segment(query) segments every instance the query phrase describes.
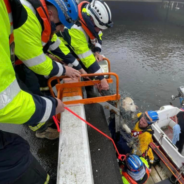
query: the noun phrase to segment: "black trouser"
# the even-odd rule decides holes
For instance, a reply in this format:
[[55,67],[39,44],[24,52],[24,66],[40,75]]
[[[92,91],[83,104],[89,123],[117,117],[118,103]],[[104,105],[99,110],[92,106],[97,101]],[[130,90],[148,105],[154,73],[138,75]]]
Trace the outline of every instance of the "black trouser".
[[184,141],[184,131],[181,131],[179,139],[179,141],[177,141],[176,146],[177,147],[179,152],[181,153],[183,149]]
[[[25,172],[18,180],[13,183],[14,184],[44,184],[47,180],[47,174],[46,172],[35,158],[33,156],[33,161]],[[51,180],[49,180],[48,184],[54,184],[56,183]]]

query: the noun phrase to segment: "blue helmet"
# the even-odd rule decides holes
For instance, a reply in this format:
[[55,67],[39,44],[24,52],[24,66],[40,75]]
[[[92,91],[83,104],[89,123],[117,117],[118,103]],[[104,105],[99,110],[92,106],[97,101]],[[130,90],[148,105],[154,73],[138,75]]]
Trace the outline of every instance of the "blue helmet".
[[76,4],[75,0],[45,0],[50,3],[54,6],[55,6],[58,12],[60,22],[69,29],[74,25],[78,18],[78,11],[77,2]]
[[138,157],[140,156],[134,155],[128,155],[126,159],[127,173],[136,181],[142,180],[146,173],[146,168],[144,164],[140,158]]
[[134,155],[128,155],[128,157],[126,159],[126,165],[128,169],[129,170],[135,173],[140,172],[140,170],[142,170],[144,166],[144,165],[140,158],[138,157],[140,156]]
[[150,125],[158,120],[159,120],[158,113],[155,111],[146,111],[145,113],[145,117],[147,121],[148,124]]

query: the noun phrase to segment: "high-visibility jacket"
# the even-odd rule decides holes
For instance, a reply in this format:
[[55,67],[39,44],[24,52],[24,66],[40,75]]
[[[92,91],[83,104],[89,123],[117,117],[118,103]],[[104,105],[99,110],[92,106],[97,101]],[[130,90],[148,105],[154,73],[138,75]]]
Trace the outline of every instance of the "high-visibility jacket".
[[[57,58],[61,60],[66,64],[71,67],[76,68],[74,69],[80,70],[82,67],[79,62],[71,53],[68,47],[64,44],[64,40],[59,38],[59,40],[56,34],[54,34],[51,39],[50,41],[50,45],[47,51],[49,52]],[[59,44],[58,48],[57,46],[56,48],[56,44],[54,48],[53,46],[57,41]]]
[[[90,47],[90,39],[88,35],[82,27],[83,26],[73,25],[70,30],[66,28],[65,27],[64,32],[58,34],[59,37],[63,37],[67,44],[67,45],[75,54],[80,60],[87,71],[91,73],[102,73],[102,71]],[[100,75],[99,79],[103,79],[105,77],[101,76]]]
[[[121,173],[122,174],[122,178],[123,184],[137,184],[137,182],[132,178],[131,177],[127,172],[123,170]],[[150,175],[150,173],[148,169],[149,167],[149,166],[148,162],[145,158],[141,157],[140,158],[145,166],[146,171],[146,175],[148,175],[143,177],[147,177],[145,179],[145,181],[140,181],[138,182],[142,184],[146,183]]]
[[29,94],[20,89],[16,79],[15,74],[10,58],[9,37],[13,28],[12,23],[13,19],[12,17],[11,8],[8,0],[2,0],[0,3],[0,23],[1,27],[0,36],[0,82],[0,123],[21,124],[26,123],[33,126],[41,126],[41,124],[47,120],[55,114],[56,106],[57,101],[53,98],[49,97],[47,98]]
[[[154,159],[154,156],[152,150],[149,146],[150,143],[153,142],[152,135],[150,132],[152,132],[151,128],[149,129],[147,129],[147,131],[142,130],[144,129],[139,128],[139,121],[138,121],[135,126],[133,130],[133,131],[138,132],[142,132],[140,131],[144,132],[138,135],[139,142],[139,146],[138,149],[141,153],[143,155],[148,156],[150,163],[153,163]],[[138,119],[142,114],[143,113],[138,113],[137,115]],[[134,150],[133,151],[134,153]]]
[[[36,73],[40,75],[43,75],[49,77],[56,76],[60,76],[64,73],[64,69],[61,63],[56,62],[49,58],[43,51],[43,47],[44,45],[45,47],[49,40],[45,43],[42,38],[43,37],[42,33],[45,28],[46,27],[42,28],[42,26],[40,22],[37,17],[37,9],[34,8],[34,3],[38,3],[36,1],[30,0],[28,1],[24,0],[20,0],[23,6],[26,11],[26,19],[22,25],[18,28],[14,30],[15,44],[15,54],[18,58],[20,60],[30,69]],[[55,36],[54,36],[51,41],[55,41],[49,46],[49,50],[54,50],[59,46],[60,42],[60,40]],[[47,37],[51,37],[51,33],[47,32]],[[47,20],[47,22],[49,21],[47,15],[43,20]],[[43,7],[45,8],[45,12],[47,11],[47,7]],[[42,25],[45,26],[45,24]],[[20,15],[21,17],[21,12]]]

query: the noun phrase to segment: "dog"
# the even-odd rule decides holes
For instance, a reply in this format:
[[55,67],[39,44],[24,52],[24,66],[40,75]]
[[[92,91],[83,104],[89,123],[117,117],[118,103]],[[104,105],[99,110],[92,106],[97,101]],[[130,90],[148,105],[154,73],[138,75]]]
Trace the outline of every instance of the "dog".
[[[131,152],[132,148],[132,142],[134,143],[132,139],[131,132],[131,131],[135,125],[135,119],[136,115],[137,107],[134,102],[132,98],[128,97],[124,98],[122,98],[120,102],[120,116],[112,113],[111,115],[109,127],[112,137],[114,140],[118,149],[121,154],[126,154]],[[115,115],[115,119],[114,117]]]
[[116,128],[116,132],[117,130],[120,131],[122,129],[126,131],[129,135],[131,133],[131,129],[133,129],[134,125],[134,123],[133,122],[136,117],[136,112],[138,108],[135,104],[132,98],[128,97],[127,97],[123,99],[122,100],[120,110],[121,118],[121,120],[118,125],[118,120],[116,117],[116,124],[117,122]]

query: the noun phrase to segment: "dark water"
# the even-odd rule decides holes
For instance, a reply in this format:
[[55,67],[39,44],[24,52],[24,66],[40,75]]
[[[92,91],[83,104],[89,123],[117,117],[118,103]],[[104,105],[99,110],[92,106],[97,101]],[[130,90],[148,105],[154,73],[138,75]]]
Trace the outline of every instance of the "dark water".
[[[184,84],[184,32],[183,28],[178,27],[171,25],[165,25],[160,22],[145,22],[141,21],[135,22],[131,21],[127,22],[123,22],[119,21],[114,23],[114,28],[104,32],[103,45],[103,54],[110,59],[111,63],[112,71],[118,74],[120,78],[120,88],[121,92],[128,93],[128,96],[132,96],[136,103],[140,108],[141,111],[145,110],[156,109],[163,105],[169,104],[171,94],[177,94],[177,87]],[[19,134],[30,143],[32,153],[34,154],[41,164],[51,175],[55,177],[57,172],[58,140],[54,141],[42,140],[35,138],[34,133],[24,126],[20,125],[6,125],[0,124],[0,129]],[[177,99],[174,104],[178,105]]]
[[[105,32],[104,34],[103,49],[103,53],[111,60],[112,71],[118,74],[120,79],[120,90],[128,92],[134,99],[141,111],[146,110],[157,109],[163,105],[169,104],[171,94],[177,94],[177,87],[184,84],[184,28],[166,24],[162,22],[145,22],[141,21],[133,22],[126,22],[120,21],[114,23],[114,28]],[[179,105],[177,100],[172,104]]]

